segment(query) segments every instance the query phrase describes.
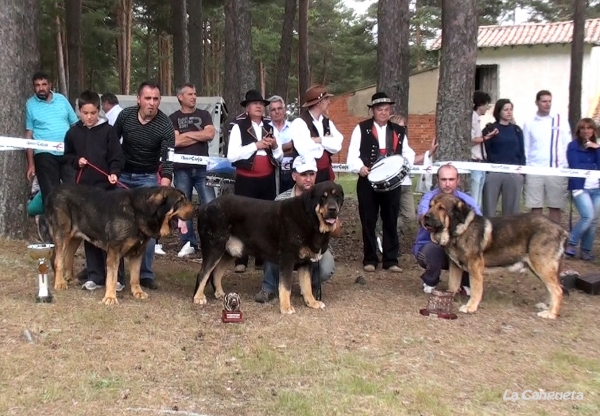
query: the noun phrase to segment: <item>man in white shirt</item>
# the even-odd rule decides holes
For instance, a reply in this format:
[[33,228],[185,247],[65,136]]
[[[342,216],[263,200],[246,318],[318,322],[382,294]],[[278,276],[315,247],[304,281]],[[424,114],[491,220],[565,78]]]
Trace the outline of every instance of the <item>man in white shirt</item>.
[[[566,158],[566,149],[572,138],[568,118],[556,113],[551,113],[552,97],[551,93],[544,89],[536,94],[536,103],[538,110],[532,120],[526,122],[523,126],[524,143],[526,162],[526,166],[562,168],[568,167],[568,162]],[[567,184],[569,179],[564,177],[533,175],[526,175],[524,186],[526,206],[530,208],[532,212],[542,214],[545,203],[549,210],[549,218],[559,223],[561,219],[561,210],[568,198]]]
[[399,246],[397,225],[399,212],[402,187],[384,192],[376,192],[373,188],[367,177],[373,164],[383,157],[400,154],[406,158],[410,163],[414,162],[415,153],[408,145],[405,140],[405,128],[390,122],[391,106],[395,103],[383,92],[376,92],[372,97],[372,101],[369,107],[373,113],[373,117],[358,124],[352,134],[349,148],[347,161],[350,171],[359,174],[357,182],[357,195],[359,206],[359,215],[362,227],[363,247],[363,267],[366,272],[374,272],[379,262],[375,232],[378,215],[381,215],[383,236],[382,247],[382,267],[390,272],[399,273],[403,270],[398,266]]
[[273,132],[278,144],[282,147],[283,155],[279,171],[279,186],[278,193],[284,192],[290,189],[294,186],[294,182],[292,178],[293,146],[291,132],[291,124],[287,119],[287,114],[285,102],[282,97],[275,95],[267,99],[271,103],[267,106],[267,110],[271,119],[271,125],[274,127]]
[[113,126],[118,116],[123,109],[119,104],[118,98],[112,93],[108,92],[109,93],[104,93],[101,97],[101,105],[106,117],[109,124]]
[[342,148],[343,136],[337,129],[334,124],[327,116],[327,110],[332,96],[323,85],[315,85],[307,90],[300,117],[292,121],[292,133],[294,152],[294,156],[301,155],[314,158],[317,162],[318,169],[316,183],[335,179],[332,167],[331,156],[339,152]]
[[[283,156],[282,146],[279,145],[274,135],[273,128],[268,119],[264,117],[265,107],[270,104],[257,90],[249,90],[245,95],[245,99],[239,104],[247,110],[235,119],[229,137],[227,158],[236,169],[236,177],[233,194],[273,201],[276,196],[276,177],[275,173]],[[236,260],[235,272],[241,273],[245,271],[248,263],[248,255]],[[262,267],[262,259],[255,259],[255,267]]]

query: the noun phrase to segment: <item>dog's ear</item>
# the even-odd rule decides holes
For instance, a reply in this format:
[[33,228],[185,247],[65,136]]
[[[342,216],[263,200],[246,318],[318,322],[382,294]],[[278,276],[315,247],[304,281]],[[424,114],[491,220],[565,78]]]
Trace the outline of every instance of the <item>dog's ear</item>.
[[176,202],[178,198],[177,199],[177,194],[169,189],[162,189],[162,187],[150,192],[148,197],[146,200],[146,209],[149,214],[163,220],[164,217]]
[[338,203],[340,209],[342,206],[345,198],[343,188],[339,184],[335,183],[333,183],[333,189],[335,192],[335,197]]
[[471,212],[471,208],[461,199],[457,197],[457,201],[453,204],[451,208],[448,212],[450,219],[451,228],[455,228],[461,224],[465,223],[470,212]]
[[317,196],[316,190],[318,185],[314,185],[308,192],[303,193],[304,200],[305,212],[314,212],[316,207],[319,202],[319,198]]

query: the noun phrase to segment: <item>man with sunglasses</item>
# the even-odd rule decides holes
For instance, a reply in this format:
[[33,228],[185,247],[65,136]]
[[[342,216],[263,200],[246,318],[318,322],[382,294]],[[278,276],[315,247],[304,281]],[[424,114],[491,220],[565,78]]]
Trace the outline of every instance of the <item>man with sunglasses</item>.
[[271,124],[273,127],[273,133],[278,143],[282,146],[283,156],[279,171],[278,191],[279,193],[287,191],[294,186],[291,167],[293,160],[293,147],[291,131],[291,124],[287,119],[287,109],[284,101],[282,97],[275,95],[267,99],[271,103],[267,106],[267,110],[271,119]]
[[[317,175],[317,164],[314,158],[302,156],[299,156],[294,159],[291,174],[294,184],[292,188],[287,191],[280,194],[275,198],[276,201],[299,196],[308,191],[314,186]],[[277,264],[265,261],[263,269],[264,273],[261,290],[255,297],[255,301],[259,303],[265,303],[275,298],[278,292],[279,276],[279,267]],[[333,256],[331,250],[327,250],[318,262],[313,263],[311,278],[314,293],[316,288],[320,283],[330,279],[334,272],[335,265]],[[339,231],[331,235],[335,237],[339,236]],[[335,228],[339,230],[339,226]]]

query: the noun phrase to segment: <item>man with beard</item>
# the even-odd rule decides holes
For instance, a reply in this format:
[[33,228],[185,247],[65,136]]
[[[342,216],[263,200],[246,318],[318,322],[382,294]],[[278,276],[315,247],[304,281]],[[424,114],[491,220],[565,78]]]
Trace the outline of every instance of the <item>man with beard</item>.
[[[26,101],[26,138],[30,139],[64,143],[65,135],[69,128],[78,121],[77,116],[69,102],[62,94],[52,91],[52,84],[47,73],[37,71],[32,78],[34,95]],[[26,149],[28,166],[26,172],[27,178],[30,182],[37,176],[42,199],[46,200],[49,193],[62,182],[67,183],[75,183],[75,170],[65,159],[61,151]]]
[[[137,98],[137,106],[125,108],[118,116],[114,126],[118,137],[122,137],[122,146],[125,159],[125,165],[119,180],[129,188],[159,186],[157,172],[162,159],[162,165],[160,181],[160,186],[170,186],[173,175],[173,162],[168,160],[168,151],[175,146],[175,134],[172,122],[159,108],[161,97],[159,85],[150,81],[142,83],[138,89]],[[154,290],[158,288],[152,268],[155,250],[155,240],[151,239],[147,246],[145,255],[141,262],[140,281],[141,286]]]

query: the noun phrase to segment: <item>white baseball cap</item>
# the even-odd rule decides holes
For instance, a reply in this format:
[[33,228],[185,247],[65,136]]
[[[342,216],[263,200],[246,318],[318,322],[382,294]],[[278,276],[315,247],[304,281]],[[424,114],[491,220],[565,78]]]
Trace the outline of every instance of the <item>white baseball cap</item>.
[[295,158],[293,164],[292,169],[299,173],[303,173],[309,171],[317,172],[317,165],[315,159],[311,157],[302,156],[302,155]]

